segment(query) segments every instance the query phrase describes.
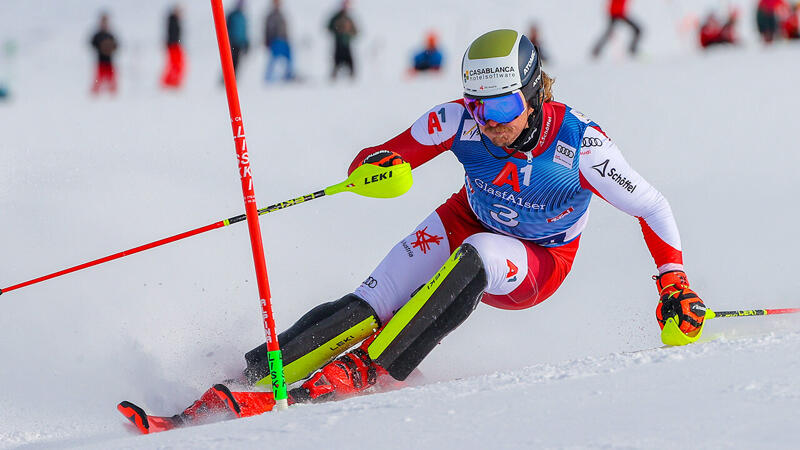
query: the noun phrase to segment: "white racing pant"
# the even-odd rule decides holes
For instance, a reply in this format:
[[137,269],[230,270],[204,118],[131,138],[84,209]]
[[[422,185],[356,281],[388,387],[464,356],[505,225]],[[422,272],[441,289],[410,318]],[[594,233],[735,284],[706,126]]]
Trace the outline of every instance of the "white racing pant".
[[[446,230],[438,214],[433,212],[409,235],[393,247],[367,279],[355,290],[355,294],[369,303],[377,314],[382,324],[386,323],[402,306],[406,304],[415,290],[427,282],[445,262],[451,254],[450,244]],[[528,278],[528,265],[526,248],[521,241],[513,237],[487,232],[479,232],[468,237],[463,241],[472,244],[476,248],[485,267],[487,278],[487,293],[497,295],[508,295]]]

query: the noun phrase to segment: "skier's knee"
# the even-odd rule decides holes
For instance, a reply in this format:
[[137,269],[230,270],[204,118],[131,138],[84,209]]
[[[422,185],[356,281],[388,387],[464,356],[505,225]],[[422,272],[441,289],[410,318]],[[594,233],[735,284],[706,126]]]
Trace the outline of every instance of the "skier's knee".
[[527,275],[528,271],[528,253],[524,244],[517,239],[509,236],[500,235],[493,233],[477,233],[466,238],[464,242],[474,246],[480,258],[483,263],[487,278],[486,292],[490,294],[501,295],[507,294],[514,290]]
[[404,380],[443,338],[463,322],[477,306],[486,287],[486,271],[475,247],[468,243],[463,243],[451,256],[429,282],[422,286],[407,304],[401,308],[369,346],[369,356],[388,371],[391,376],[398,380]]

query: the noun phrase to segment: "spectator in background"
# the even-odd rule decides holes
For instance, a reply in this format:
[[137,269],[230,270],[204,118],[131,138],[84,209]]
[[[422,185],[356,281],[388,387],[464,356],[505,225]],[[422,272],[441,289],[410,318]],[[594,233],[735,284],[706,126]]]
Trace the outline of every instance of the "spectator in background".
[[531,42],[535,45],[539,52],[539,56],[543,64],[548,62],[548,53],[544,49],[541,42],[541,39],[538,24],[532,23],[529,28],[528,34],[527,36]]
[[781,26],[784,37],[788,39],[800,39],[800,2],[793,4],[791,10]]
[[103,89],[107,89],[111,94],[115,93],[117,89],[116,76],[113,64],[113,56],[117,49],[118,44],[116,39],[110,30],[109,23],[109,15],[104,12],[100,14],[99,29],[94,34],[90,42],[97,55],[97,64],[95,76],[91,90],[92,94],[98,94]]
[[633,36],[629,48],[629,53],[634,56],[637,51],[638,45],[641,35],[641,29],[638,24],[631,20],[627,13],[627,6],[628,0],[609,0],[608,11],[609,20],[605,32],[603,33],[593,49],[592,56],[595,58],[599,57],[603,48],[612,35],[615,27],[616,23],[621,21],[628,24],[633,29]]
[[286,69],[283,78],[288,81],[294,78],[291,50],[288,39],[288,34],[286,20],[280,8],[281,4],[281,0],[272,0],[272,8],[267,15],[265,25],[265,44],[270,54],[265,76],[267,82],[272,82],[274,68],[277,61],[281,59],[285,60]]
[[783,0],[759,0],[756,17],[758,30],[764,43],[770,44],[778,35],[780,20],[788,14],[788,7]]
[[245,1],[243,0],[238,0],[235,7],[226,17],[226,21],[231,49],[234,71],[238,76],[238,68],[241,57],[249,50],[249,42],[247,28],[247,20],[243,10]]
[[425,48],[414,55],[413,60],[413,72],[417,72],[434,71],[438,72],[441,68],[443,57],[442,53],[438,47],[438,36],[432,31],[427,34]]
[[738,10],[734,8],[729,11],[729,16],[725,24],[721,24],[712,11],[702,24],[699,31],[700,45],[704,49],[714,45],[723,44],[735,44],[737,40],[735,32],[735,27],[738,17]]
[[181,38],[181,26],[182,10],[179,4],[175,4],[170,10],[167,20],[166,49],[167,49],[167,64],[161,79],[162,85],[166,88],[179,88],[183,82],[185,71],[185,55],[182,47]]
[[354,22],[349,13],[349,0],[343,0],[339,11],[334,14],[329,21],[328,26],[329,32],[333,35],[334,43],[334,62],[331,77],[334,80],[340,67],[346,66],[349,71],[350,78],[355,78],[355,72],[351,49],[351,41],[357,34],[357,30]]

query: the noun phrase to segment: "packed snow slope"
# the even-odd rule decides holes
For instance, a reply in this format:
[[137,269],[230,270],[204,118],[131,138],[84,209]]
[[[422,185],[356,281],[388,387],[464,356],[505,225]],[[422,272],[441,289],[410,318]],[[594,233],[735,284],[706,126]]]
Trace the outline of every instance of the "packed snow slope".
[[[242,370],[244,353],[264,340],[247,228],[239,224],[0,295],[0,448],[443,448],[797,448],[800,397],[800,320],[787,316],[713,320],[705,330],[712,341],[684,348],[645,350],[660,345],[654,313],[657,297],[651,277],[655,270],[636,221],[596,198],[574,269],[556,295],[531,310],[511,312],[481,306],[421,364],[426,382],[404,390],[149,436],[137,436],[114,408],[120,400],[131,400],[158,414],[173,414],[192,402],[205,388]],[[471,39],[492,28],[523,28],[538,20],[553,61],[544,68],[556,77],[555,96],[599,122],[635,167],[670,200],[681,231],[686,267],[694,288],[713,310],[799,306],[795,262],[800,246],[793,227],[800,219],[796,200],[799,46],[781,43],[766,49],[753,38],[753,2],[741,1],[743,46],[700,54],[686,25],[720,1],[635,1],[630,12],[646,26],[641,57],[631,61],[623,55],[628,32],[621,29],[599,61],[588,60],[589,49],[605,25],[604,6],[595,1],[458,1],[354,2],[354,13],[363,33],[355,43],[357,80],[329,83],[329,41],[323,26],[336,1],[294,0],[285,4],[303,83],[267,86],[261,81],[267,58],[259,45],[266,2],[248,2],[254,45],[242,67],[239,87],[257,196],[262,207],[340,182],[354,153],[392,137],[434,104],[460,97],[459,58]],[[236,215],[244,210],[208,2],[184,2],[189,72],[185,90],[163,93],[157,82],[164,56],[161,42],[167,1],[27,0],[3,3],[0,39],[15,38],[18,52],[10,67],[12,99],[0,107],[0,288],[51,272]],[[387,250],[463,183],[459,164],[447,153],[415,171],[415,186],[403,197],[386,201],[342,194],[264,216],[261,220],[277,325],[283,330],[309,308],[349,292],[365,278]],[[119,56],[120,92],[116,98],[88,97],[93,58],[86,42],[100,7],[107,7],[122,45]],[[438,77],[406,78],[406,61],[431,26],[439,29],[448,65]]]

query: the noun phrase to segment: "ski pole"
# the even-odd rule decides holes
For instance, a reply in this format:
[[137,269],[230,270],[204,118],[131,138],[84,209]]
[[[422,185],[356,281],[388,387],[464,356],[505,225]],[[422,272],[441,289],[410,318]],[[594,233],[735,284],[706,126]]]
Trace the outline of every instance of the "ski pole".
[[706,318],[732,317],[753,316],[771,315],[780,314],[785,314],[800,313],[800,308],[785,308],[781,309],[760,309],[744,310],[722,311],[711,311],[712,315]]
[[681,331],[679,327],[679,319],[677,314],[673,317],[668,318],[661,331],[661,340],[665,345],[674,346],[686,345],[697,341],[700,337],[707,320],[718,318],[731,317],[758,316],[766,315],[800,313],[800,308],[785,308],[783,309],[759,309],[745,310],[723,311],[714,311],[706,308],[705,319],[697,330],[688,335]]
[[[303,203],[325,196],[333,195],[343,192],[352,192],[359,195],[376,198],[389,198],[398,196],[408,191],[412,184],[412,177],[410,164],[404,163],[390,168],[367,164],[357,167],[348,178],[341,182],[312,193],[277,203],[258,210],[258,215],[262,215]],[[246,220],[246,215],[242,214],[204,226],[87,262],[4,288],[0,289],[0,294],[5,293],[77,271],[144,251],[199,234]]]

